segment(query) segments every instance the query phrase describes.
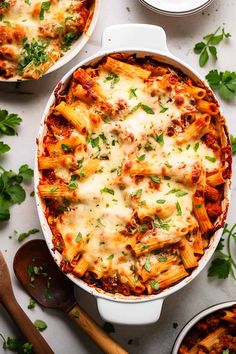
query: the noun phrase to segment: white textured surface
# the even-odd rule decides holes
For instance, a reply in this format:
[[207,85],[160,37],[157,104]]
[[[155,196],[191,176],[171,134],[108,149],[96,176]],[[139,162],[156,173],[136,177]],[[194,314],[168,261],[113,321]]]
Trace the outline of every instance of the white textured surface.
[[[35,142],[41,116],[50,93],[53,88],[62,75],[78,62],[90,55],[95,53],[99,48],[103,29],[108,25],[120,23],[146,23],[160,25],[166,30],[169,49],[177,56],[191,65],[203,75],[214,67],[224,70],[236,70],[236,29],[235,22],[236,4],[235,0],[217,0],[204,13],[182,19],[169,18],[152,13],[135,0],[102,0],[101,16],[92,39],[78,56],[66,66],[36,82],[25,82],[17,90],[15,84],[0,83],[0,106],[18,114],[24,119],[17,137],[2,137],[13,149],[0,162],[7,168],[17,169],[21,164],[26,163],[33,166]],[[206,269],[191,284],[165,300],[161,317],[158,323],[141,327],[115,325],[115,331],[114,338],[120,342],[131,354],[170,354],[173,343],[180,329],[196,313],[210,305],[223,301],[236,300],[235,284],[231,278],[225,281],[208,280]],[[12,261],[19,244],[14,238],[9,239],[9,235],[13,235],[14,230],[22,232],[39,225],[34,199],[27,196],[26,202],[19,206],[14,206],[11,210],[11,221],[0,225],[1,237],[1,248],[4,253],[11,272],[14,290],[20,304],[32,320],[39,319],[44,319],[49,326],[43,334],[56,354],[97,354],[101,353],[81,331],[63,315],[53,310],[42,309],[38,306],[33,310],[27,310],[29,296],[24,291],[14,277],[12,266]],[[210,60],[208,65],[204,69],[200,69],[198,63],[198,57],[194,54],[192,49],[195,43],[201,40],[202,36],[214,31],[221,25],[225,25],[226,30],[230,32],[233,36],[228,43],[222,43],[218,46],[219,58],[216,64]],[[102,322],[97,311],[95,299],[79,289],[77,292],[80,304],[100,323]],[[4,335],[17,335],[17,331],[4,309],[0,306],[0,332]],[[229,104],[221,100],[223,108],[229,124],[231,133],[236,135],[235,102]],[[236,185],[234,181],[228,222],[231,224],[235,222]],[[178,329],[173,328],[173,322],[178,322]],[[27,186],[28,194],[32,191],[32,186]],[[0,342],[0,354],[4,352]],[[132,338],[132,344],[127,343]],[[37,234],[30,238],[37,238]]]

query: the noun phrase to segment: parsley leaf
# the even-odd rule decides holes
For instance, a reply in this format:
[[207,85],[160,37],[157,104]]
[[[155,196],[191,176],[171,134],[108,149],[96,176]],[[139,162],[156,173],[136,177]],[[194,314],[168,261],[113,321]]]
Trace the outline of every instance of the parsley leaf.
[[137,96],[136,91],[139,89],[135,88],[130,88],[129,93],[129,99],[132,99],[133,97],[137,98]]
[[162,146],[164,145],[164,140],[163,133],[159,134],[161,135],[156,135],[154,138],[159,145]]
[[23,240],[31,235],[32,235],[39,232],[40,230],[35,228],[28,231],[29,232],[20,233],[18,236],[18,240],[19,242],[23,241]]
[[149,258],[146,258],[144,266],[144,269],[148,272],[152,271],[151,270],[150,258],[149,260]]
[[44,20],[44,12],[48,10],[49,10],[49,9],[51,5],[50,1],[44,1],[46,2],[42,2],[41,7],[40,13],[39,16],[40,20]]
[[0,155],[1,155],[9,151],[10,151],[10,146],[6,144],[1,141],[0,142]]
[[119,76],[117,74],[113,73],[109,73],[109,74],[104,80],[104,82],[110,81],[111,83],[110,82],[110,87],[113,88],[115,87],[115,83],[116,85],[120,80]]
[[33,354],[33,345],[30,343],[18,338],[15,338],[7,337],[7,339],[4,338],[3,335],[0,334],[0,335],[3,339],[3,349],[8,349],[12,351],[16,352],[20,354]]
[[113,189],[112,189],[105,187],[99,191],[102,193],[108,193],[112,195],[114,195],[115,194]]
[[[19,168],[19,173],[17,174],[11,170],[7,171],[1,168],[2,172],[0,174],[0,221],[4,221],[10,219],[10,213],[9,208],[14,204],[21,204],[25,200],[26,194],[24,190],[21,185],[22,181],[29,180],[33,175],[33,171],[28,168],[28,165],[24,165]],[[27,170],[26,167],[27,166]]]
[[24,43],[23,50],[20,55],[21,59],[19,63],[19,74],[23,73],[25,68],[37,67],[38,65],[46,62],[49,60],[49,56],[47,52],[46,53],[46,49],[48,45],[48,41],[44,40],[38,40],[38,41],[34,39],[29,43],[27,42],[27,38],[25,38]]
[[212,70],[205,76],[208,81],[212,89],[217,89],[221,97],[226,100],[232,100],[235,98],[236,94],[236,72],[224,71],[226,72],[218,72],[218,70]]
[[22,120],[17,114],[11,113],[9,114],[7,110],[4,110],[0,109],[0,134],[4,134],[10,136],[16,135],[16,127],[20,124]]
[[47,325],[44,321],[40,320],[35,320],[34,322],[34,326],[40,331],[44,331],[47,327]]
[[73,42],[75,41],[79,38],[80,34],[78,32],[72,31],[70,31],[66,33],[63,39],[63,42],[61,48],[64,51],[68,51],[70,48]]
[[220,279],[225,279],[229,276],[231,269],[231,263],[229,259],[228,259],[217,258],[213,260],[210,267],[208,271],[208,276],[211,277],[216,277]]
[[[199,60],[199,65],[202,67],[208,62],[209,58],[209,53],[216,61],[217,57],[217,50],[215,46],[219,44],[222,40],[231,37],[230,33],[225,33],[224,28],[219,27],[214,33],[211,33],[203,37],[203,41],[196,43],[194,50],[195,53],[200,55]],[[221,30],[221,34],[218,34],[220,30]]]

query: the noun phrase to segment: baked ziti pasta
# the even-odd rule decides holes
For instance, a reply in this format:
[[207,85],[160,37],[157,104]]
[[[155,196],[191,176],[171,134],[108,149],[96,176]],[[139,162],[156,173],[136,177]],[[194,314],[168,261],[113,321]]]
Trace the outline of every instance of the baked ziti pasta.
[[76,69],[66,90],[58,88],[55,92],[56,99],[45,122],[47,127],[43,142],[38,151],[38,162],[41,175],[38,191],[45,204],[45,214],[53,235],[54,248],[62,254],[61,268],[65,272],[72,273],[86,282],[107,292],[128,295],[155,294],[187,277],[197,265],[209,244],[211,236],[220,227],[227,208],[221,205],[224,198],[224,187],[231,174],[231,146],[228,140],[224,120],[219,111],[218,105],[207,88],[197,86],[191,79],[172,67],[158,63],[150,58],[138,59],[134,56],[116,54],[104,58],[92,66]]
[[207,316],[196,324],[189,332],[184,339],[182,343],[178,352],[180,354],[236,354],[236,305],[222,310],[219,310]]
[[38,79],[67,51],[75,40],[87,29],[92,17],[94,0],[51,0],[47,1],[29,0],[0,0],[0,77],[7,79],[12,77],[17,78],[29,78]]

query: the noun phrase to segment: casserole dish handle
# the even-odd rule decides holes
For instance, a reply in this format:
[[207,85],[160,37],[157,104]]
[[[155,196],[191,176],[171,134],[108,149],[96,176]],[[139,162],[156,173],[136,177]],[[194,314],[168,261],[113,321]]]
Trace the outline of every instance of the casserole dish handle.
[[155,323],[159,319],[161,312],[163,302],[164,298],[149,301],[129,302],[120,302],[102,298],[97,298],[97,304],[99,312],[101,316],[105,321],[119,324],[130,325],[141,325]]
[[112,51],[125,50],[125,49],[129,50],[138,49],[141,51],[146,50],[151,52],[156,51],[170,54],[170,53],[167,47],[166,36],[165,31],[161,27],[153,25],[141,24],[122,24],[120,25],[116,25],[110,26],[105,29],[103,33],[102,42],[102,50],[108,51]]

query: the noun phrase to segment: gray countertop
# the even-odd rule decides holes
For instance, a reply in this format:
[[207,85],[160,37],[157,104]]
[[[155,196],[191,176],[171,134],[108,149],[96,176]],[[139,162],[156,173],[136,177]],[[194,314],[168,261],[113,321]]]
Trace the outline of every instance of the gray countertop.
[[[190,65],[203,75],[215,67],[221,70],[236,70],[236,0],[217,0],[203,13],[183,18],[171,18],[155,14],[144,7],[137,0],[102,0],[101,13],[94,35],[78,56],[64,67],[36,82],[26,82],[17,88],[15,84],[0,83],[0,107],[5,108],[9,111],[17,113],[23,118],[18,137],[4,137],[4,141],[13,148],[0,162],[7,168],[17,169],[22,163],[27,163],[32,167],[34,162],[35,140],[44,107],[54,86],[64,74],[77,63],[90,55],[95,54],[100,47],[101,36],[104,28],[111,24],[126,23],[147,23],[162,26],[166,32],[170,51]],[[209,306],[217,303],[236,299],[235,282],[231,279],[219,281],[207,278],[206,268],[195,280],[181,290],[165,300],[160,320],[153,325],[139,326],[129,326],[115,325],[114,338],[118,341],[132,354],[170,354],[173,343],[183,325],[197,313]],[[11,221],[0,224],[1,236],[1,248],[6,258],[10,270],[15,294],[20,304],[32,320],[43,319],[49,327],[42,333],[56,354],[97,354],[102,353],[73,323],[62,314],[56,311],[43,309],[38,306],[33,310],[27,310],[29,297],[16,280],[12,268],[12,262],[15,252],[19,247],[19,243],[14,235],[14,230],[21,232],[34,228],[40,228],[34,198],[29,197],[29,193],[33,190],[33,185],[27,185],[28,196],[22,205],[11,207]],[[193,53],[194,44],[201,40],[203,36],[214,31],[221,25],[232,34],[232,38],[218,45],[219,59],[215,64],[212,59],[203,70],[198,66],[198,56]],[[75,289],[80,303],[92,317],[102,324],[103,322],[97,311],[95,299],[80,289]],[[4,309],[0,306],[0,331],[5,337],[19,335],[17,330]],[[230,103],[220,100],[232,134],[236,135],[236,102]],[[234,180],[228,222],[231,226],[235,221],[236,184]],[[29,238],[42,237],[42,233]],[[0,338],[0,353],[5,353],[1,346]]]

